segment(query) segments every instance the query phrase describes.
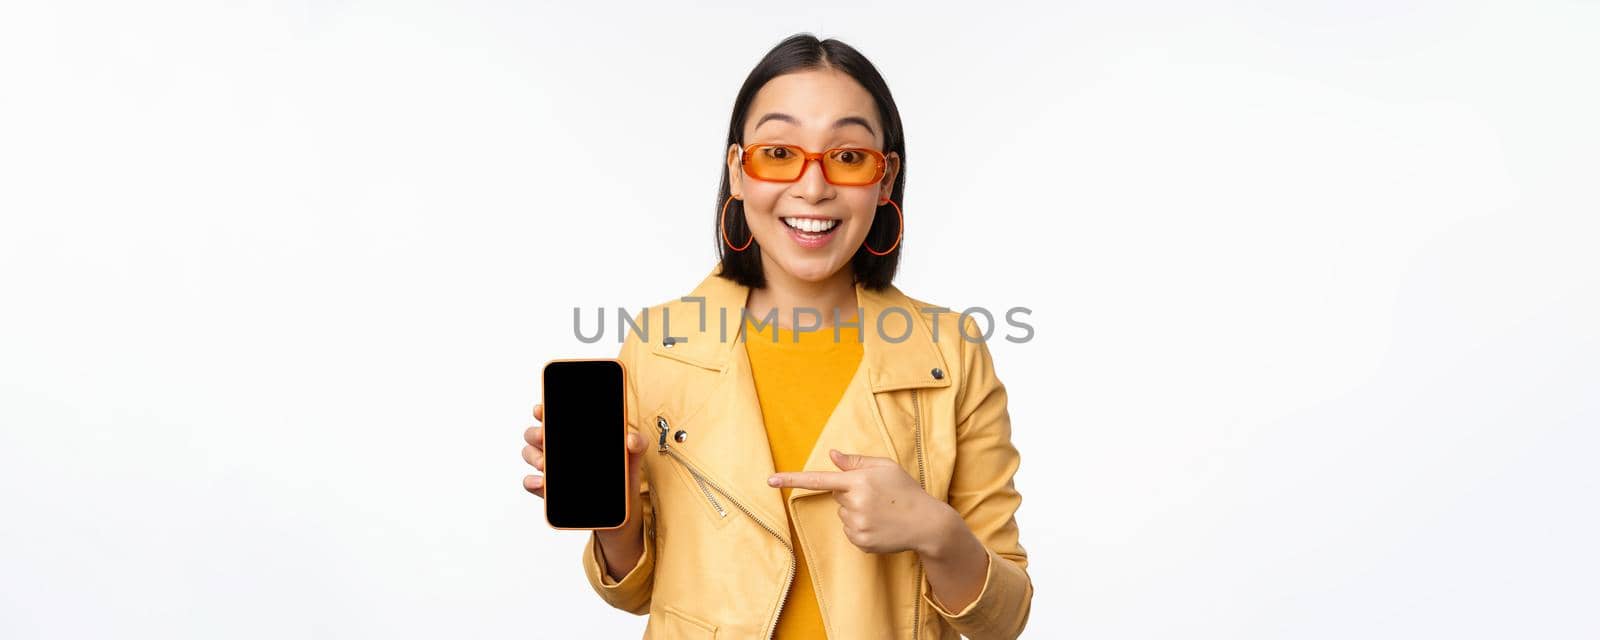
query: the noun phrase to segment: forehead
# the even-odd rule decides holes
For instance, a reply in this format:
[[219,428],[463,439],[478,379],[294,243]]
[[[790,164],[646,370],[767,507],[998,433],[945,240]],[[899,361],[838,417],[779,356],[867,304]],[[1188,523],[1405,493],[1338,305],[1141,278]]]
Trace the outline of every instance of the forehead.
[[[758,129],[757,124],[765,114],[777,112],[789,115],[800,121],[798,125],[780,120],[769,120],[758,127],[763,136],[779,131],[828,137],[837,132],[838,136],[882,141],[882,128],[872,96],[858,81],[841,71],[819,69],[780,75],[768,81],[756,94],[746,117],[744,134],[748,140]],[[872,132],[858,125],[847,125],[836,130],[832,127],[838,119],[851,116],[862,117],[872,124]]]

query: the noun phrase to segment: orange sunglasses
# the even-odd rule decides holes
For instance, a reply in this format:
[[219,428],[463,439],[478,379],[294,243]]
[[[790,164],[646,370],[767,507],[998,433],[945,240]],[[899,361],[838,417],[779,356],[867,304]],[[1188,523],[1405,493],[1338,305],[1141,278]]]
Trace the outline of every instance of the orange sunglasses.
[[885,174],[886,158],[880,151],[865,148],[847,147],[834,148],[818,153],[812,153],[797,145],[766,143],[754,143],[741,148],[739,160],[746,174],[758,180],[777,182],[795,182],[801,178],[813,160],[820,160],[824,178],[828,183],[840,186],[863,186],[879,182]]

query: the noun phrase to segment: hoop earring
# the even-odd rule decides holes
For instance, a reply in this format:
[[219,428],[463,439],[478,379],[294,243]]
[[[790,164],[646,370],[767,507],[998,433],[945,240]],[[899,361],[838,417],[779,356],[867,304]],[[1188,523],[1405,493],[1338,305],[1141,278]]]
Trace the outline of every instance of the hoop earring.
[[753,232],[742,246],[734,247],[729,240],[725,227],[725,222],[726,210],[728,206],[733,201],[734,197],[731,193],[729,197],[725,202],[722,208],[722,212],[719,218],[719,230],[725,245],[735,252],[741,252],[748,248],[753,240]]
[[862,247],[874,255],[881,256],[887,255],[895,250],[899,243],[903,235],[904,227],[903,214],[899,206],[891,199],[884,199],[886,203],[893,205],[897,213],[899,225],[895,242],[889,249],[880,252],[867,245],[864,240]]

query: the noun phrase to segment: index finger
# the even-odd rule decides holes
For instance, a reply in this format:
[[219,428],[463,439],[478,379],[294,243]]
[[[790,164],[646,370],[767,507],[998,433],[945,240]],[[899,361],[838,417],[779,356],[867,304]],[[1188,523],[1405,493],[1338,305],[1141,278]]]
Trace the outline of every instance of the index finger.
[[534,407],[533,412],[533,416],[535,420],[542,422],[543,420],[543,403],[537,403]]
[[776,487],[795,487],[827,491],[842,491],[850,488],[850,482],[843,472],[778,472],[769,478],[768,485]]

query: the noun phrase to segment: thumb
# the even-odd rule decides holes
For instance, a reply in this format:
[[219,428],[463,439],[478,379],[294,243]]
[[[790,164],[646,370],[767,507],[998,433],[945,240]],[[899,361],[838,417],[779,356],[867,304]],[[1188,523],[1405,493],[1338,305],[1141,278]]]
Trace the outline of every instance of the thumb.
[[853,470],[861,467],[866,464],[865,456],[857,454],[846,454],[830,448],[829,452],[831,458],[838,467],[842,470]]
[[642,471],[645,447],[643,437],[630,430],[625,439],[628,474],[630,478],[638,478]]
[[830,456],[836,465],[842,470],[852,470],[886,464],[899,464],[892,460],[882,457],[859,454],[846,454],[830,448]]

